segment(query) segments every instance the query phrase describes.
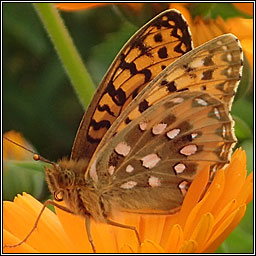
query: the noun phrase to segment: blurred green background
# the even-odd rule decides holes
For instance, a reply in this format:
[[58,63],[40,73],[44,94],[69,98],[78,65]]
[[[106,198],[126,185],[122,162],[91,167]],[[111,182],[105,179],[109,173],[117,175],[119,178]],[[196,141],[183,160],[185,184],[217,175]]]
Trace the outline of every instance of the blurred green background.
[[[37,152],[49,160],[56,161],[62,157],[70,155],[73,141],[84,111],[78,100],[74,91],[50,40],[47,35],[32,5],[28,3],[3,3],[3,132],[11,130],[19,131],[33,145]],[[167,6],[159,4],[158,9],[147,3],[139,16],[131,10],[125,8],[110,5],[78,12],[60,12],[63,19],[94,82],[98,85],[109,66],[121,47],[140,26]],[[49,193],[44,182],[43,164],[27,162],[19,165],[15,162],[8,162],[6,167],[3,196],[4,200],[12,200],[15,195],[24,191],[31,193],[39,199],[44,200],[49,197]],[[238,97],[233,104],[232,113],[236,122],[236,134],[239,141],[237,147],[241,146],[246,150],[248,171],[253,169],[253,144],[252,140],[253,120],[253,90],[251,85],[248,81],[250,74],[246,72],[245,83],[241,86]],[[239,232],[233,235],[231,245],[227,242],[217,252],[252,252],[252,220],[253,212],[251,203],[242,224],[237,228]],[[221,5],[216,5],[213,14],[220,13],[224,18],[227,11],[231,17],[240,13],[234,9],[231,4]],[[196,10],[204,12],[208,8],[206,4],[200,4]],[[243,248],[238,246],[242,240]],[[222,8],[226,8],[226,12]]]

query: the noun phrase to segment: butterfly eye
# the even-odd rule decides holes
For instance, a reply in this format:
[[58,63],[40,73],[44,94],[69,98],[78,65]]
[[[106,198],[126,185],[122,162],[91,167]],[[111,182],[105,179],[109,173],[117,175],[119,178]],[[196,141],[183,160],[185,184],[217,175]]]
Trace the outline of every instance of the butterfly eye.
[[63,191],[61,190],[57,191],[55,191],[54,194],[54,199],[59,202],[62,201],[63,201]]

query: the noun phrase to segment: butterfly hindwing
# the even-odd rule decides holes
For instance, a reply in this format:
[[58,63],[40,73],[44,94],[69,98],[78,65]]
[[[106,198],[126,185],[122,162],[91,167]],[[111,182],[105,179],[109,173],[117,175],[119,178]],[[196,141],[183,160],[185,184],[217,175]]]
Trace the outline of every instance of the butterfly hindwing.
[[[191,36],[189,32],[188,26],[182,15],[178,11],[172,10],[167,10],[157,16],[144,26],[130,39],[117,56],[100,85],[81,123],[73,146],[71,158],[77,160],[81,158],[90,158],[104,135],[119,115],[123,112],[126,107],[139,93],[146,86],[167,66],[181,56],[192,49]],[[127,118],[126,123],[130,122]]]
[[[185,185],[191,183],[198,171],[209,165],[214,166],[223,166],[228,162],[226,152],[221,152],[223,147],[231,147],[235,140],[233,133],[224,132],[224,125],[227,132],[232,130],[232,123],[223,103],[216,98],[202,92],[185,92],[170,95],[148,109],[144,113],[134,120],[115,136],[99,151],[88,174],[94,181],[98,191],[104,191],[103,197],[116,207],[121,207],[127,210],[152,209],[166,211],[179,207],[183,200]],[[215,109],[219,110],[217,117]]]

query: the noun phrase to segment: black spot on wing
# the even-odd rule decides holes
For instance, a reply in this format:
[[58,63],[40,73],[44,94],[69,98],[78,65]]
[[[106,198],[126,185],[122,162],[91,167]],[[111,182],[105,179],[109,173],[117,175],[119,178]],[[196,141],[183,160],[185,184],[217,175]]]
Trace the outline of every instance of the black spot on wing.
[[146,55],[150,57],[152,57],[152,55],[150,51],[151,49],[151,47],[145,45],[144,42],[148,35],[146,34],[142,36],[135,41],[133,43],[131,47],[131,49],[136,48],[140,49],[141,55]]
[[208,56],[206,56],[203,60],[204,67],[205,66],[210,66],[214,65],[214,61],[213,63],[212,58],[214,56],[210,55]]
[[177,89],[175,85],[175,82],[173,81],[167,84],[166,85],[168,89],[169,92],[175,92]]
[[137,96],[139,91],[139,87],[137,87],[132,93],[132,99],[133,99]]
[[167,85],[168,83],[168,81],[166,80],[162,80],[161,83],[161,85]]
[[164,59],[168,57],[167,49],[164,45],[164,47],[161,47],[158,51],[158,55],[160,59]]
[[162,35],[159,33],[155,35],[154,38],[155,42],[162,42],[163,40]]
[[144,74],[145,78],[144,83],[146,83],[150,81],[152,74],[150,70],[148,69],[143,69],[137,73]]
[[127,56],[123,55],[121,57],[121,61],[119,67],[124,70],[127,69],[130,71],[131,75],[135,75],[137,73],[137,69],[135,63],[133,62],[129,63],[125,61],[125,57]]
[[187,88],[183,88],[178,90],[176,91],[179,92],[190,90]]
[[174,47],[175,52],[182,53],[180,54],[184,54],[187,52],[187,48],[184,52],[184,49],[183,51],[181,47],[182,47],[183,42],[180,42],[179,44]]
[[109,113],[110,115],[115,116],[114,114],[110,109],[108,105],[104,104],[103,106],[99,105],[98,105],[97,109],[101,112],[105,111]]
[[106,92],[110,95],[112,99],[115,103],[115,104],[119,106],[123,106],[126,100],[126,95],[124,91],[123,92],[122,88],[119,88],[116,90],[111,80],[106,88],[105,92]]
[[[100,122],[96,122],[93,118],[90,123],[90,127],[92,127],[95,131],[99,130],[103,128],[109,129],[109,128],[111,125],[110,121],[106,120],[101,120]],[[94,138],[88,134],[87,135],[87,141],[89,141],[89,142],[94,144],[95,143],[99,143],[101,140],[101,138]]]
[[102,128],[106,128],[108,129],[111,125],[110,121],[106,120],[102,120],[98,122],[96,122],[93,118],[90,123],[90,126],[93,127],[94,130],[98,130]]
[[128,124],[131,122],[130,118],[128,116],[125,120],[125,123]]
[[96,138],[96,139],[92,137],[88,134],[87,135],[87,141],[93,144],[95,144],[93,143],[97,144],[101,141],[101,137],[100,139]]
[[149,106],[147,101],[145,100],[143,100],[139,105],[139,110],[141,113],[145,111]]
[[202,74],[202,80],[208,80],[212,79],[212,75],[214,70],[206,70],[208,71],[204,71]]
[[201,90],[206,90],[206,85],[202,85],[201,88]]

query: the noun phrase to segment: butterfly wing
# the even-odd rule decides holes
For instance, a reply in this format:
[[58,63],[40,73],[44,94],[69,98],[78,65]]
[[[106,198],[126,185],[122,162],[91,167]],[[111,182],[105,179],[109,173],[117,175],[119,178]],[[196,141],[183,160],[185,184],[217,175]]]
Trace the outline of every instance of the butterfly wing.
[[[228,161],[225,153],[222,149],[230,148],[235,143],[235,138],[232,132],[232,122],[222,102],[206,93],[198,92],[185,92],[167,96],[161,101],[149,108],[141,115],[135,119],[127,126],[104,147],[96,159],[96,163],[89,173],[96,183],[97,190],[104,195],[104,199],[111,203],[114,208],[135,209],[151,209],[167,211],[179,207],[183,199],[184,185],[189,184],[194,178],[198,171],[209,165],[225,165]],[[220,119],[215,115],[215,108],[218,108]],[[231,132],[223,132],[223,125],[226,130]]]
[[105,133],[120,114],[135,97],[145,87],[167,66],[181,56],[192,49],[191,36],[189,32],[188,26],[182,15],[178,11],[172,10],[167,10],[157,16],[139,30],[126,44],[122,49],[107,72],[96,93],[82,120],[73,146],[71,158],[75,159],[86,158],[89,160]]
[[[88,170],[85,175],[86,179],[92,179],[99,192],[114,206],[126,209],[148,209],[169,210],[178,207],[183,200],[183,193],[189,183],[193,180],[195,175],[206,166],[210,165],[213,171],[223,167],[229,160],[232,147],[236,140],[233,130],[233,123],[229,110],[241,74],[242,56],[240,44],[233,35],[228,34],[217,38],[191,51],[169,66],[146,87],[140,93],[112,125],[102,140],[89,165]],[[205,61],[210,51],[212,55],[211,61]],[[124,121],[127,117],[131,120],[127,126]],[[173,84],[177,89],[173,91]]]
[[[175,65],[168,66],[165,71],[160,74],[137,98],[127,111],[128,119],[132,120],[142,113],[146,109],[163,98],[168,94],[187,91],[202,91],[214,96],[221,100],[229,111],[238,85],[241,78],[242,67],[243,63],[243,55],[240,43],[236,37],[231,34],[225,34],[227,35],[220,36],[191,51],[175,62]],[[124,121],[119,127],[119,130],[126,125]]]

